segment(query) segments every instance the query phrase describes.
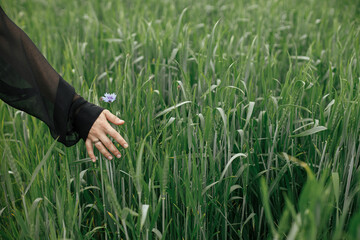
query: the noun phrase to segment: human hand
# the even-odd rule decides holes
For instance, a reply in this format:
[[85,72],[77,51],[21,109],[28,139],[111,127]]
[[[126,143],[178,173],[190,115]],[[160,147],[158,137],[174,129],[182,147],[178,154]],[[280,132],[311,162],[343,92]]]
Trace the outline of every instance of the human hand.
[[101,113],[94,123],[90,130],[87,138],[85,142],[86,148],[89,156],[93,162],[97,161],[93,151],[93,144],[104,156],[110,160],[114,157],[108,152],[108,150],[112,153],[118,158],[120,158],[121,154],[112,142],[107,135],[108,134],[114,139],[121,145],[125,148],[129,147],[128,146],[127,142],[123,139],[121,135],[110,125],[108,121],[114,124],[119,125],[124,124],[124,121],[120,119],[113,114],[109,110],[105,110],[101,112]]

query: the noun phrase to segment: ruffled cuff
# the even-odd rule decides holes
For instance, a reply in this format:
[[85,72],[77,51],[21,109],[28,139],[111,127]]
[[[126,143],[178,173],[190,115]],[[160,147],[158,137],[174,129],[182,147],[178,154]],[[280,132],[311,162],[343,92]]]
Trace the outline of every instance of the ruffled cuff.
[[104,109],[87,101],[81,96],[76,94],[74,88],[69,84],[60,76],[59,81],[58,90],[55,104],[54,115],[54,128],[50,127],[52,134],[53,138],[59,137],[58,141],[62,143],[68,147],[76,144],[81,137],[85,141],[92,126],[100,114]]
[[104,108],[98,106],[89,102],[88,102],[80,96],[73,103],[71,109],[72,109],[73,117],[73,122],[75,130],[84,141],[86,140],[89,132],[93,124],[104,109]]

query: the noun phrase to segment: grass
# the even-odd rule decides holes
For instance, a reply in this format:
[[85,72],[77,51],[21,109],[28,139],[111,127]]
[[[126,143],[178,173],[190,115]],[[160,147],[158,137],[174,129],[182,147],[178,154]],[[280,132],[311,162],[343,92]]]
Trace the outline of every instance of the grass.
[[[108,161],[99,155],[97,163],[93,164],[88,157],[83,142],[67,149],[52,139],[45,124],[0,102],[0,152],[1,156],[0,235],[3,239],[262,239],[354,239],[360,238],[359,189],[360,127],[359,114],[360,68],[359,61],[360,51],[359,4],[354,1],[317,0],[291,1],[278,0],[236,1],[165,1],[78,1],[31,1],[3,2],[4,10],[32,39],[54,67],[84,98],[107,108],[127,122],[117,129],[130,145],[119,160]],[[111,104],[98,101],[105,91],[118,93],[118,100]]]

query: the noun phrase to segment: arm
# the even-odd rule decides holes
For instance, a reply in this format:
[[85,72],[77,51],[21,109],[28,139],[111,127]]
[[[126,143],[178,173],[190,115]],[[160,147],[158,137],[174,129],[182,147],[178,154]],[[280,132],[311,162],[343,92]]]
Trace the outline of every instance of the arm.
[[[11,21],[0,7],[0,98],[12,106],[28,113],[38,118],[47,124],[53,137],[55,138],[59,137],[59,141],[67,146],[75,145],[81,137],[84,141],[96,141],[93,139],[100,139],[109,150],[116,154],[113,144],[108,142],[103,135],[110,134],[124,146],[125,142],[121,137],[110,125],[107,121],[114,115],[100,107],[86,101],[80,96],[76,94],[74,88],[65,81],[51,66],[26,34]],[[108,154],[106,151],[98,149],[104,154]],[[87,144],[87,148],[90,155],[90,149]],[[94,156],[89,156],[94,160]]]

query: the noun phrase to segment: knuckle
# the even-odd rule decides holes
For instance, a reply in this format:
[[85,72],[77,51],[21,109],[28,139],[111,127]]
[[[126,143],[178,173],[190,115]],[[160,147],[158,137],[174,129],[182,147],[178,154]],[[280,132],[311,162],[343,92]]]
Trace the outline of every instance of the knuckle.
[[101,127],[106,129],[108,127],[108,123],[105,119],[104,121],[101,121],[100,124]]
[[113,153],[117,153],[118,151],[118,149],[113,145],[111,146],[111,150]]
[[111,147],[112,143],[108,138],[106,141],[105,139],[103,143],[107,146]]
[[95,145],[97,149],[101,152],[105,149],[104,148],[102,145],[98,144]]
[[105,149],[104,148],[101,152],[104,156],[108,156],[109,154],[107,150]]
[[89,139],[93,141],[95,137],[94,135],[96,135],[98,131],[98,123],[94,123],[89,132],[88,137]]
[[109,133],[113,138],[117,140],[121,139],[121,137],[119,133],[114,129],[112,128],[109,132]]

